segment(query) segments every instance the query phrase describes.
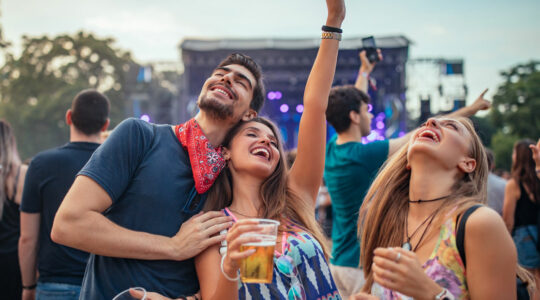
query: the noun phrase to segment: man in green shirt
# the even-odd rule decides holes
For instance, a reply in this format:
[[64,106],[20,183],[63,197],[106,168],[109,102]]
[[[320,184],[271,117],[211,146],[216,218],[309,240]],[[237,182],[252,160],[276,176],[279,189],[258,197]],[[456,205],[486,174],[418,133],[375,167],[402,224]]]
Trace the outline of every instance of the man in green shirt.
[[[382,164],[394,153],[409,140],[411,133],[399,138],[362,144],[362,138],[370,134],[372,114],[368,110],[369,97],[367,93],[369,75],[374,67],[374,63],[369,62],[363,50],[360,54],[361,65],[358,77],[354,86],[343,86],[333,88],[330,95],[326,116],[329,123],[333,126],[337,133],[327,144],[324,178],[331,197],[333,218],[332,231],[332,248],[331,269],[334,279],[342,297],[346,299],[360,290],[364,283],[362,270],[359,266],[360,248],[357,236],[357,226],[358,212],[366,193]],[[473,115],[478,111],[490,108],[490,102],[483,98],[485,90],[474,103],[448,115],[448,117],[468,117]]]

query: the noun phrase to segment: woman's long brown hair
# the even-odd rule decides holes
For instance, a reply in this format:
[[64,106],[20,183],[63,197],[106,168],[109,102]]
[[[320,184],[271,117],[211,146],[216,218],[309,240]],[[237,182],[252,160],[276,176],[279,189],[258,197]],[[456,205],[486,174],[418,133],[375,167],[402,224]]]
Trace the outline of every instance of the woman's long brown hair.
[[[387,161],[379,173],[368,191],[361,207],[358,221],[361,246],[361,266],[363,266],[366,280],[364,291],[369,291],[373,283],[372,267],[373,251],[379,247],[401,247],[405,233],[404,225],[408,210],[409,188],[411,171],[407,169],[407,154],[409,142]],[[456,214],[460,214],[473,205],[486,202],[486,186],[488,171],[486,155],[482,144],[470,120],[465,118],[457,118],[455,119],[465,126],[471,137],[470,156],[476,160],[476,167],[473,172],[466,174],[454,183],[452,195],[444,202],[440,216],[445,216],[444,211],[457,206]],[[436,223],[440,224],[443,221],[439,218]]]
[[8,122],[0,119],[0,221],[3,215],[4,202],[7,201],[7,185],[8,178],[14,178],[21,162],[19,156],[16,145],[15,137],[12,129]]
[[529,146],[535,144],[532,140],[528,139],[517,141],[514,146],[515,160],[512,164],[511,174],[513,179],[519,184],[521,184],[526,187],[527,192],[532,195],[531,201],[537,202],[540,195],[540,181],[536,175],[535,166],[536,166],[532,156],[532,152]]
[[[232,128],[225,137],[222,146],[229,147],[232,140],[240,130],[244,124],[251,122],[258,122],[270,128],[276,138],[280,155],[278,163],[274,171],[262,184],[260,190],[260,197],[262,200],[259,213],[259,217],[283,221],[293,221],[311,234],[320,243],[327,258],[329,257],[329,249],[324,235],[319,225],[315,220],[313,199],[305,199],[295,194],[288,185],[288,170],[279,132],[276,126],[268,119],[262,117],[258,117],[246,122],[240,122]],[[206,211],[223,209],[231,205],[233,198],[233,180],[232,175],[229,169],[225,168],[218,177],[209,192],[204,209]],[[282,226],[280,230],[285,230]]]

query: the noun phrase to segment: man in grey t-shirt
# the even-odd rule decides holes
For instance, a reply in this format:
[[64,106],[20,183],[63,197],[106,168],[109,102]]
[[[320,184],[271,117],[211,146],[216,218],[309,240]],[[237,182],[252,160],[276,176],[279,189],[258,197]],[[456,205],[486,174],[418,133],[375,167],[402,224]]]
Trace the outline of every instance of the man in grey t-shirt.
[[488,167],[490,171],[488,178],[487,187],[488,199],[487,205],[496,211],[502,216],[502,212],[504,199],[504,195],[506,183],[506,180],[496,175],[492,172],[495,166],[493,152],[489,149],[486,148],[486,152],[488,161]]

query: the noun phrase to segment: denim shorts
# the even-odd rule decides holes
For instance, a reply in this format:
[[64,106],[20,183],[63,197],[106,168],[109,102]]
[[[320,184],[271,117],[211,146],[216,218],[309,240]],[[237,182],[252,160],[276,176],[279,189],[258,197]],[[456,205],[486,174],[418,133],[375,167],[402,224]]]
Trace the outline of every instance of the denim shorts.
[[513,235],[513,239],[517,249],[518,255],[518,261],[520,265],[526,268],[531,269],[535,269],[540,268],[540,254],[536,246],[538,239],[538,232],[537,225],[529,225],[525,226],[520,226],[514,229]]
[[59,283],[44,283],[38,282],[36,290],[36,300],[78,300],[80,292],[81,286],[69,284]]

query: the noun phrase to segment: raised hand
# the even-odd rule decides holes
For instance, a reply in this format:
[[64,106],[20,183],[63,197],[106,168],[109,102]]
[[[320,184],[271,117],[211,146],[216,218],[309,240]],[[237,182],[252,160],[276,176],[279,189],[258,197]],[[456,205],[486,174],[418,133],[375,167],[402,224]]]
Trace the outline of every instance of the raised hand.
[[191,258],[197,255],[208,247],[224,240],[225,238],[223,235],[217,234],[221,231],[228,228],[232,225],[232,218],[225,216],[222,212],[212,211],[211,212],[199,213],[194,216],[187,221],[183,223],[177,234],[173,237],[171,239],[172,246],[176,254],[172,259],[179,260],[183,260]]
[[346,10],[344,0],[326,0],[328,12],[327,20],[326,25],[328,26],[340,28],[346,14]]
[[470,106],[476,110],[474,111],[486,110],[490,108],[491,106],[491,102],[485,99],[484,97],[488,90],[489,89],[485,89],[473,103],[473,104]]
[[[360,72],[370,74],[374,68],[377,63],[378,62],[370,62],[366,55],[366,51],[364,50],[359,53],[359,56],[361,61]],[[382,61],[383,59],[382,53],[380,49],[377,49],[378,57],[379,55],[379,60]]]

